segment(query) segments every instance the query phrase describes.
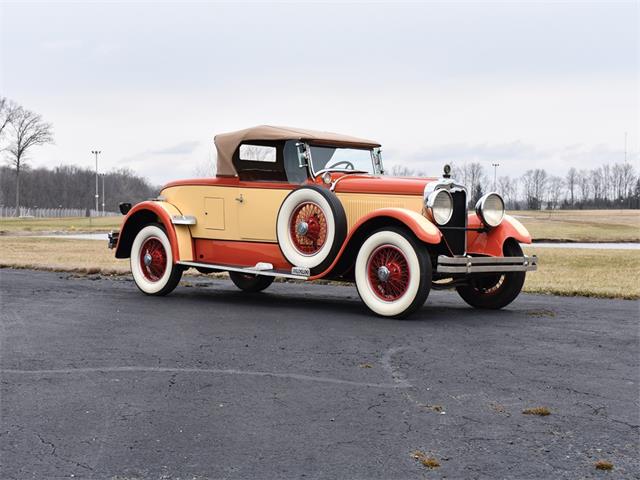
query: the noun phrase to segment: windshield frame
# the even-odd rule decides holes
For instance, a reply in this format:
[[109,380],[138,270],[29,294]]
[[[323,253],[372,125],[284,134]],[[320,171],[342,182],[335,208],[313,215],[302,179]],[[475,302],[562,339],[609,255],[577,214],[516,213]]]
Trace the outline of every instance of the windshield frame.
[[[319,175],[326,172],[355,173],[371,175],[380,175],[384,174],[384,170],[382,162],[381,151],[380,147],[372,148],[359,148],[351,146],[344,146],[325,144],[314,144],[304,143],[307,157],[307,165],[313,178],[315,178]],[[313,162],[311,147],[340,149],[349,150],[361,150],[370,152],[372,171],[358,170],[353,170],[345,168],[340,168],[320,169],[316,172]]]

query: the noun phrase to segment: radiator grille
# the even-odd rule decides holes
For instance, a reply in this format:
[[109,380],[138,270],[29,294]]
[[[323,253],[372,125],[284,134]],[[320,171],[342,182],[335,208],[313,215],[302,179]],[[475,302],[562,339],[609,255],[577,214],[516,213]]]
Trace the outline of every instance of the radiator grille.
[[[467,225],[467,203],[465,190],[455,190],[451,192],[453,199],[453,214],[449,222],[442,229],[443,235],[452,254],[457,255],[464,255],[466,252],[466,232],[464,229]],[[457,227],[451,230],[445,227]]]

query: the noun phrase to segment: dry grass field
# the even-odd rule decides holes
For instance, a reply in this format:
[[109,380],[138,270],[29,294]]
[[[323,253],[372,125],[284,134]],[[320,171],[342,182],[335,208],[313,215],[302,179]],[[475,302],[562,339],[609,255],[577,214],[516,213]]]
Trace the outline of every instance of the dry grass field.
[[[586,296],[635,299],[640,298],[640,250],[610,250],[564,249],[526,247],[526,253],[539,255],[539,270],[528,275],[525,287],[526,292],[578,296]],[[0,240],[0,267],[30,268],[83,273],[124,274],[129,272],[129,260],[117,260],[102,241],[3,236]]]
[[5,234],[17,234],[66,232],[67,233],[96,232],[106,232],[110,230],[119,228],[122,221],[122,216],[113,216],[111,217],[98,217],[94,218],[80,217],[52,218],[0,218],[0,235]]
[[0,267],[30,268],[59,271],[73,271],[81,273],[122,274],[130,272],[129,261],[116,259],[113,250],[108,249],[106,241],[45,238],[18,236],[0,236]]
[[640,242],[640,210],[556,210],[554,211],[513,211],[508,214],[517,217],[530,232],[535,240],[571,241],[576,242]]
[[609,250],[593,249],[537,248],[533,247],[525,247],[525,254],[534,254],[538,256],[538,271],[528,274],[525,286],[525,292],[540,293],[561,295],[635,299],[640,298],[640,250]]

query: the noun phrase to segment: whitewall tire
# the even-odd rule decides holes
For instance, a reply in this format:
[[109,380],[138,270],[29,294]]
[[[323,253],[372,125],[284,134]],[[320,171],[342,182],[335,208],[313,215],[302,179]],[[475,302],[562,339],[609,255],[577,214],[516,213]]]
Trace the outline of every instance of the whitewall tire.
[[356,259],[355,270],[356,287],[362,300],[371,311],[381,316],[401,318],[407,316],[423,305],[430,291],[432,274],[430,259],[425,245],[418,242],[412,234],[399,228],[388,228],[380,230],[369,236],[360,248]]
[[182,275],[182,267],[173,263],[173,254],[170,242],[164,229],[159,224],[150,224],[140,230],[133,241],[130,258],[131,269],[134,281],[139,289],[146,294],[153,295],[166,295],[176,288]]
[[340,202],[334,194],[326,189],[315,186],[305,186],[292,191],[285,199],[280,208],[277,219],[277,233],[278,243],[283,255],[292,265],[311,269],[313,273],[317,273],[327,268],[336,256],[346,237],[347,224],[344,210]]

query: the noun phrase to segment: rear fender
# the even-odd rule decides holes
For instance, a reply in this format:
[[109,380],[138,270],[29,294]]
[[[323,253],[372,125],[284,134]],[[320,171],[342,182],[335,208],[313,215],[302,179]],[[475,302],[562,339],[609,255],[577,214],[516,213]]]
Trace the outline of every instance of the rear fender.
[[158,222],[164,226],[172,248],[173,262],[182,261],[193,261],[193,246],[191,234],[188,225],[174,225],[171,217],[183,215],[173,204],[162,201],[146,201],[137,204],[129,211],[124,220],[119,235],[115,254],[116,258],[129,258],[134,238],[140,230],[150,223]]
[[[495,256],[503,256],[503,246],[506,240],[512,238],[520,243],[531,244],[532,238],[528,231],[518,220],[511,216],[506,215],[500,225],[485,232],[469,231],[467,237],[467,252],[471,254],[475,254]],[[473,213],[468,215],[468,227],[473,228],[482,228],[483,225],[477,214]]]
[[350,262],[355,260],[359,247],[367,235],[380,228],[387,226],[398,226],[407,228],[422,242],[436,245],[440,243],[442,236],[441,232],[435,225],[422,215],[412,210],[401,208],[382,208],[374,211],[363,217],[350,229],[346,239],[332,264],[324,272],[309,278],[313,280],[326,276],[334,270],[343,270]]

